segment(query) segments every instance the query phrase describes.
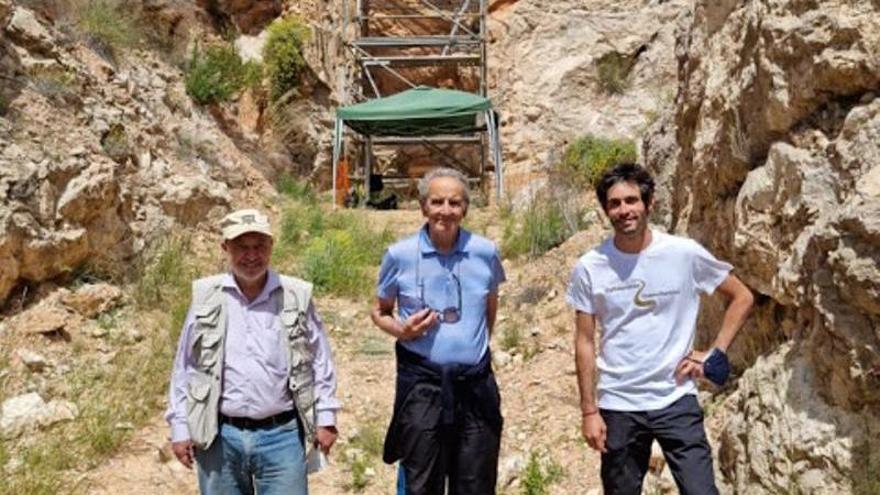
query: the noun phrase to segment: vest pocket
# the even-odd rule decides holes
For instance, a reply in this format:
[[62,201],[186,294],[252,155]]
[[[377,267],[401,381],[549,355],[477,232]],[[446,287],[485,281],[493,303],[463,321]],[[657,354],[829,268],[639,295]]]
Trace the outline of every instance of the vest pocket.
[[195,308],[194,313],[196,322],[200,326],[216,327],[218,322],[221,306],[219,305],[203,305]]
[[222,336],[220,332],[213,329],[209,329],[211,330],[199,332],[196,336],[193,346],[193,357],[194,361],[200,369],[207,371],[211,369],[218,361],[220,353],[220,343]]
[[193,443],[200,449],[207,449],[214,438],[217,430],[217,415],[216,410],[217,406],[216,395],[212,401],[211,393],[213,380],[210,375],[198,371],[188,377],[186,406],[187,418],[187,424]]
[[297,381],[303,375],[307,375],[311,378],[311,366],[313,358],[308,343],[304,322],[305,315],[301,312],[289,311],[284,311],[281,316],[288,339],[288,356],[290,371],[290,376]]
[[188,382],[188,395],[190,399],[196,402],[203,402],[207,400],[211,387],[211,381],[210,376],[206,376],[201,374],[196,374],[191,376]]

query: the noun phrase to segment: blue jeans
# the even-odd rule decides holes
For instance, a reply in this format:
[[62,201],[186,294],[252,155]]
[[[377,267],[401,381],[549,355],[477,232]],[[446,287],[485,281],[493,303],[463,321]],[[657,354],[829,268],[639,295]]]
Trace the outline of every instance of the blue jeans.
[[221,422],[218,436],[207,451],[196,450],[200,493],[204,495],[251,495],[255,493],[262,495],[308,495],[305,453],[298,429],[297,417],[285,424],[265,429],[243,429]]

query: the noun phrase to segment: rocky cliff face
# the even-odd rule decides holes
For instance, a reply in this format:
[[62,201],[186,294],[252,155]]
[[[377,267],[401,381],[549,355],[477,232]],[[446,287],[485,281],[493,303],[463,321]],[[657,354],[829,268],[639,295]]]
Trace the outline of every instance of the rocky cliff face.
[[120,270],[120,261],[132,259],[150,240],[175,227],[187,228],[215,220],[234,203],[253,199],[266,184],[250,156],[239,149],[205,110],[194,106],[184,89],[180,70],[159,58],[155,53],[139,50],[128,59],[109,60],[84,43],[73,42],[47,19],[22,6],[0,0],[0,62],[2,77],[2,116],[0,120],[0,286],[0,302],[6,299],[16,286],[32,285],[64,275],[87,264],[97,270]]
[[[880,270],[880,99],[876,97],[880,84],[880,28],[880,4],[870,1],[772,1],[697,1],[692,18],[682,22],[676,45],[679,84],[674,114],[657,122],[644,145],[645,160],[664,181],[658,205],[659,218],[673,230],[693,236],[736,265],[738,274],[762,296],[751,323],[733,349],[740,367],[752,365],[726,402],[725,424],[721,430],[719,468],[728,493],[878,493],[878,454],[880,447],[880,303]],[[717,319],[717,310],[706,318],[707,323]]]
[[[606,138],[638,139],[649,123],[671,105],[674,94],[676,64],[674,50],[676,20],[689,11],[692,1],[622,1],[519,0],[515,2],[499,1],[492,4],[490,29],[491,43],[489,47],[490,94],[502,115],[502,140],[508,189],[513,192],[522,191],[560,158],[566,144],[587,133]],[[607,72],[601,74],[600,67],[607,61]]]

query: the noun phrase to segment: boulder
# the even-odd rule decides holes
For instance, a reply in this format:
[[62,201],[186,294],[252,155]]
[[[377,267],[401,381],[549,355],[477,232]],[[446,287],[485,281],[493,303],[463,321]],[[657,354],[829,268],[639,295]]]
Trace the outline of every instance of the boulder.
[[35,352],[25,349],[19,349],[17,352],[18,357],[28,370],[38,373],[43,371],[50,364],[45,357]]
[[11,324],[21,332],[28,334],[38,334],[43,335],[64,334],[68,332],[67,328],[70,323],[71,315],[68,311],[59,305],[49,302],[44,301],[13,318]]
[[47,403],[39,394],[33,392],[4,400],[0,414],[0,433],[6,438],[14,438],[29,430],[49,426],[56,423],[75,419],[79,413],[75,404],[66,401],[54,400]]
[[90,319],[95,317],[111,309],[119,303],[122,296],[121,290],[115,286],[105,283],[99,283],[95,284],[86,284],[76,290],[75,292],[69,293],[62,297],[62,302],[85,318]]
[[[5,28],[10,38],[18,44],[29,50],[48,56],[56,56],[58,50],[55,44],[53,36],[48,29],[41,24],[33,12],[21,6],[18,6],[13,9]],[[0,5],[0,15],[3,9]]]

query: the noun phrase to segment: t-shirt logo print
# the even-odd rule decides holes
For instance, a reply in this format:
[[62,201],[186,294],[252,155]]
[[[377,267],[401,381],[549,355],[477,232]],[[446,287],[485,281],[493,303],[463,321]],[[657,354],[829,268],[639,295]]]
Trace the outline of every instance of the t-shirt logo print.
[[638,279],[634,281],[638,288],[633,298],[633,303],[638,307],[642,308],[651,309],[656,306],[656,301],[652,299],[642,299],[642,293],[646,286],[645,282]]

